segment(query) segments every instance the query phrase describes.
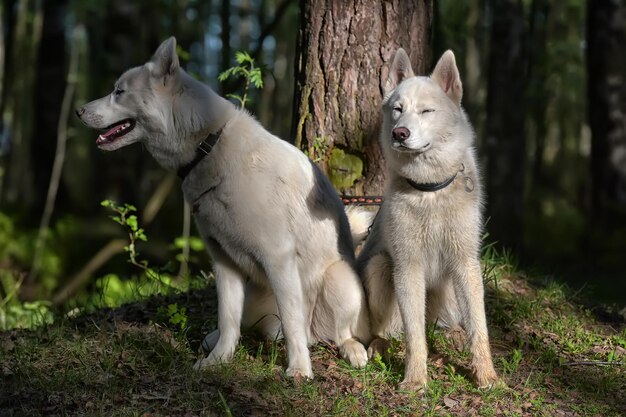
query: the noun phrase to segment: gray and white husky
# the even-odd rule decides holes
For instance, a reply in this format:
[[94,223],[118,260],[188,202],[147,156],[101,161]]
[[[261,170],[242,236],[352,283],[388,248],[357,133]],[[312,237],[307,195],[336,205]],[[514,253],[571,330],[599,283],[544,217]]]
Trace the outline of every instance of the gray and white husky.
[[380,139],[388,170],[385,200],[357,262],[357,267],[363,278],[369,303],[373,339],[368,353],[384,353],[387,335],[404,330],[407,348],[404,379],[400,386],[405,389],[423,389],[427,381],[427,349],[425,324],[429,320],[449,328],[462,325],[468,334],[473,359],[472,366],[478,385],[487,386],[498,380],[492,363],[487,330],[479,252],[482,223],[481,215],[482,199],[481,186],[473,146],[473,130],[461,106],[462,85],[453,53],[449,51],[443,54],[430,77],[415,76],[405,50],[399,49],[392,64],[383,102],[383,121]]
[[367,353],[363,344],[369,342],[369,324],[364,290],[354,268],[354,254],[350,227],[340,199],[327,179],[305,155],[292,145],[272,135],[244,110],[240,110],[186,73],[179,65],[174,37],[161,44],[149,63],[126,71],[115,83],[113,92],[78,109],[77,114],[88,127],[103,130],[96,142],[99,148],[111,151],[140,141],[162,167],[180,172],[185,199],[191,204],[195,221],[213,259],[218,301],[218,328],[204,339],[203,345],[210,353],[195,364],[196,369],[231,360],[239,340],[241,325],[257,325],[269,337],[284,336],[288,354],[287,375],[292,376],[313,377],[308,345],[319,340],[335,342],[343,357],[354,366],[363,367],[367,361]]

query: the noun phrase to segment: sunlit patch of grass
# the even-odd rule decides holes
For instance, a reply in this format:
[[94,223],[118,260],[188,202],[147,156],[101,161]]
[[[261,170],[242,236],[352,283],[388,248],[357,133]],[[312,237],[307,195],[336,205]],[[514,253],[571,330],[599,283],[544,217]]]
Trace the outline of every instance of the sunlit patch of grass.
[[501,369],[506,376],[506,374],[510,375],[515,373],[519,368],[519,366],[523,358],[523,352],[519,349],[513,349],[509,356],[500,358]]
[[518,260],[510,249],[499,249],[494,241],[483,246],[482,250],[481,259],[483,267],[483,281],[488,285],[493,285],[496,289],[501,280],[515,273],[518,268]]

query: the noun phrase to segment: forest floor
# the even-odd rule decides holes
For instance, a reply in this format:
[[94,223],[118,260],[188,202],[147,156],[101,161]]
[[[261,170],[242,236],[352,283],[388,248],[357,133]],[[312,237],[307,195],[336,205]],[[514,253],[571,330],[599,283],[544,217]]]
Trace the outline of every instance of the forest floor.
[[393,341],[390,362],[374,359],[362,370],[353,369],[340,358],[334,346],[319,344],[311,348],[315,379],[308,381],[295,381],[285,377],[285,348],[282,342],[264,341],[249,335],[244,336],[233,362],[199,373],[192,370],[198,347],[205,333],[214,327],[216,305],[214,287],[168,296],[156,296],[139,302],[59,321],[52,325],[34,330],[16,330],[0,333],[0,416],[206,416],[397,416],[414,415],[437,416],[626,416],[626,323],[617,316],[602,314],[573,301],[567,290],[555,283],[530,280],[502,260],[485,262],[486,296],[491,343],[495,365],[505,384],[486,391],[478,390],[469,377],[469,353],[456,348],[442,331],[429,329],[429,385],[426,394],[400,392],[395,388],[402,377],[404,349],[401,341]]

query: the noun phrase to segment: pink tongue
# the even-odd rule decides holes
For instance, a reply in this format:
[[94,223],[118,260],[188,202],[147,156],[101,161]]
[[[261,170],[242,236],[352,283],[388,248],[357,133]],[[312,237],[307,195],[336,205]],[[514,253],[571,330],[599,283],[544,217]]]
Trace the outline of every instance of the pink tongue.
[[123,123],[121,123],[119,124],[114,126],[109,130],[106,133],[99,135],[105,139],[112,135],[117,131],[118,131]]

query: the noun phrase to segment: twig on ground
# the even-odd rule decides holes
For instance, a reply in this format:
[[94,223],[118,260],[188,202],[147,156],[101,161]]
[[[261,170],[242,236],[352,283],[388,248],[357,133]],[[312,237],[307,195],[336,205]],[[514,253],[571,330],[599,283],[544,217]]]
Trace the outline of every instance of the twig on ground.
[[605,365],[620,365],[620,366],[625,364],[625,362],[607,361],[580,361],[578,362],[572,362],[564,363],[563,366],[577,366],[579,365],[584,366]]

